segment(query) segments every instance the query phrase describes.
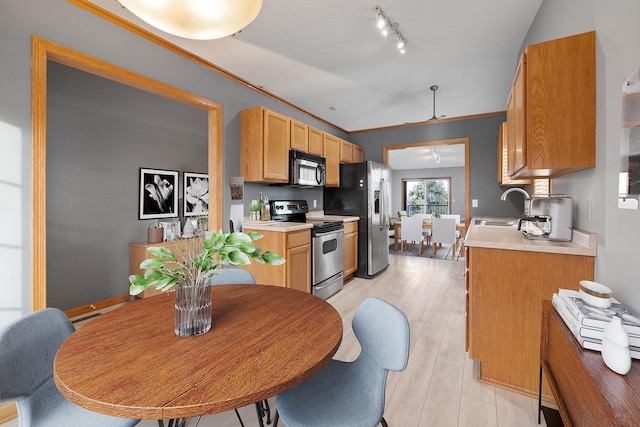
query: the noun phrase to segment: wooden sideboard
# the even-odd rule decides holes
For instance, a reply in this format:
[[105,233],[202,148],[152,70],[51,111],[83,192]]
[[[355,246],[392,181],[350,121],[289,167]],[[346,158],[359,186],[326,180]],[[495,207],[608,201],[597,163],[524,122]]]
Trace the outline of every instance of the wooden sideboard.
[[640,426],[640,361],[634,359],[630,372],[624,376],[611,371],[605,364],[599,352],[582,349],[553,307],[550,301],[542,301],[541,368],[547,377],[563,422],[565,426]]

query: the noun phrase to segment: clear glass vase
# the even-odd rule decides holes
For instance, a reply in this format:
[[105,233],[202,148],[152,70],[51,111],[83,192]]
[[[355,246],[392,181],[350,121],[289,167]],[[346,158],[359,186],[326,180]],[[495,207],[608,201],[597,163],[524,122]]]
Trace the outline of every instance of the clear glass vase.
[[211,286],[208,280],[204,283],[194,286],[180,285],[176,286],[175,299],[175,331],[176,335],[184,337],[201,335],[209,331],[212,323],[211,298]]

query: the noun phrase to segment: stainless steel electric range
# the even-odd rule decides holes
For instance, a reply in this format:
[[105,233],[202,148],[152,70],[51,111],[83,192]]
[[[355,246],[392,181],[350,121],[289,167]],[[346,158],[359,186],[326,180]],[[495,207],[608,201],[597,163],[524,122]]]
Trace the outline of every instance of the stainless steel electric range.
[[[342,221],[335,222],[313,221],[313,226],[311,230],[312,246],[311,290],[313,295],[326,299],[343,288],[343,262],[344,226]],[[308,204],[306,200],[282,200],[280,201],[270,201],[271,219],[275,221],[296,222],[307,223]]]

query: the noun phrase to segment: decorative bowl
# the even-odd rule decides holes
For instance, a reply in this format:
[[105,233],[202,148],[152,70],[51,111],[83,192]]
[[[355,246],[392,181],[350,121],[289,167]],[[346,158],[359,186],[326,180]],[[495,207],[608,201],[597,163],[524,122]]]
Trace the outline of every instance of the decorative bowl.
[[585,280],[579,281],[579,293],[582,300],[592,306],[600,308],[609,308],[611,305],[611,296],[612,292],[611,289],[606,286],[596,282]]

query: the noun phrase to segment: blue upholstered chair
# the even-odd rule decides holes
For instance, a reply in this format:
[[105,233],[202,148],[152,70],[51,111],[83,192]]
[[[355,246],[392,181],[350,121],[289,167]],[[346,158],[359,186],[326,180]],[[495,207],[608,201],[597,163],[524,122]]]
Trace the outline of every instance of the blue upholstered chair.
[[386,427],[387,423],[383,417],[385,401],[386,378],[389,370],[403,371],[408,363],[410,334],[408,320],[402,311],[385,301],[375,298],[368,298],[359,306],[352,323],[353,330],[362,348],[361,355],[353,362],[331,361],[310,379],[276,397],[275,427],[280,417],[288,427],[373,427],[381,423]]
[[212,285],[233,284],[256,284],[255,280],[252,274],[248,271],[241,268],[233,267],[228,267],[224,268],[215,270],[217,274],[210,277],[210,281]]
[[23,427],[43,427],[47,426],[84,427],[88,426],[117,427],[135,426],[140,421],[108,416],[87,410],[68,401],[58,390],[53,379],[53,365],[56,352],[69,335],[73,333],[75,329],[65,314],[60,310],[53,308],[47,308],[25,316],[10,324],[0,328],[0,402],[16,400],[17,404],[19,425]]
[[[212,285],[237,284],[256,284],[255,279],[249,271],[236,267],[226,267],[221,269],[215,270],[217,274],[210,277],[210,281]],[[267,400],[255,404],[258,418],[267,417],[267,423],[270,424],[270,408]],[[234,409],[241,426],[244,427],[244,424],[240,415],[237,409]]]

